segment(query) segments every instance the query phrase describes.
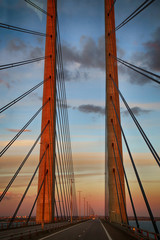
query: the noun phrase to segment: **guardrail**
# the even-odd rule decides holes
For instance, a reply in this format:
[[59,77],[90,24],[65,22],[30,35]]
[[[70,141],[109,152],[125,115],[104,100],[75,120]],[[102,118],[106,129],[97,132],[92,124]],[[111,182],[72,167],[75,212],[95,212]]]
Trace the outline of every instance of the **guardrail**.
[[42,227],[40,225],[34,226],[36,227],[31,229],[27,228],[24,228],[22,232],[21,230],[20,232],[21,228],[17,228],[18,231],[16,232],[13,228],[9,230],[3,231],[0,232],[0,239],[6,239],[6,238],[10,240],[17,239],[17,240],[21,239],[22,240],[26,238],[26,237],[33,238],[35,236],[37,236],[43,233],[47,233],[52,231],[56,231],[57,230],[62,229],[71,225],[74,225],[82,221],[77,220],[71,224],[71,222],[61,222],[55,223],[45,224],[43,230]]
[[139,236],[143,239],[150,240],[154,240],[152,239],[156,240],[160,240],[160,234],[156,234],[155,232],[151,232],[143,229],[131,226],[126,224],[122,224],[122,227],[123,225],[126,229],[127,228],[132,231],[138,236]]

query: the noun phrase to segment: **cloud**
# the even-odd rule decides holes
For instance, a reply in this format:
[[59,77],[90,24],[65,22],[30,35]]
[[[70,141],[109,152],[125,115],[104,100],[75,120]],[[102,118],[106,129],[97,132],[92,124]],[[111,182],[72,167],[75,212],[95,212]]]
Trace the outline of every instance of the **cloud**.
[[[12,132],[19,132],[21,130],[19,129],[7,129],[7,131]],[[31,132],[31,130],[26,129],[22,132]]]
[[12,39],[8,42],[7,49],[7,50],[11,52],[16,51],[25,51],[27,48],[27,46],[24,41],[20,40],[22,39],[14,38],[16,39]]
[[[151,112],[152,110],[143,109],[139,107],[135,106],[136,107],[132,107],[131,109],[133,113],[135,116],[139,116],[143,114],[147,114]],[[129,114],[128,110],[125,110],[121,113],[125,116],[128,116]]]
[[105,38],[106,37],[102,36],[99,38],[97,44],[91,37],[83,36],[80,38],[81,50],[79,50],[75,47],[68,45],[70,44],[65,44],[62,46],[63,58],[65,62],[69,62],[70,63],[75,62],[80,64],[80,67],[89,68],[98,68],[104,70],[105,68],[105,50],[104,52],[105,46]]
[[42,101],[43,98],[36,93],[32,93],[32,96],[41,101]]
[[42,50],[40,47],[36,47],[32,49],[30,53],[30,57],[32,58],[41,57],[43,55]]
[[[151,40],[143,43],[143,46],[145,51],[143,52],[137,52],[133,54],[130,61],[128,62],[135,64],[135,65],[150,71],[154,71],[159,72],[160,70],[160,27],[158,27],[151,37]],[[140,74],[136,73],[136,72],[125,67],[120,64],[119,71],[123,74],[127,74],[129,77],[129,81],[134,84],[143,85],[152,81]]]
[[82,72],[77,70],[73,71],[70,71],[65,68],[64,71],[64,77],[65,81],[72,81],[83,80],[87,80],[88,78],[88,73],[86,72]]
[[160,56],[159,58],[160,54],[160,27],[158,27],[156,31],[153,33],[152,38],[151,40],[143,44],[146,50],[145,57],[146,64],[152,69],[156,71],[160,71]]
[[104,107],[88,104],[86,105],[81,105],[77,108],[80,112],[87,113],[93,113],[101,115],[104,115],[105,113],[105,108]]
[[1,79],[0,80],[0,84],[6,85],[5,86],[9,89],[11,87],[9,83]]
[[[37,47],[39,46],[34,47],[34,46],[28,44],[26,45],[25,41],[21,39],[13,38],[15,39],[12,39],[7,43],[6,50],[11,53],[14,54],[18,52],[23,54],[24,56],[25,54],[25,58],[31,58],[41,57],[43,54],[42,47]],[[27,56],[28,54],[28,57]]]

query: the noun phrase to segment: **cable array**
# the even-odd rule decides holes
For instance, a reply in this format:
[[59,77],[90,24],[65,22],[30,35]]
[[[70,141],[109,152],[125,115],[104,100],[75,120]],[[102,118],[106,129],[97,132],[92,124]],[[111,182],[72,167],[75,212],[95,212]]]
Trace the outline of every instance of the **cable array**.
[[138,8],[123,21],[113,30],[115,31],[119,30],[121,28],[129,22],[144,10],[154,2],[156,0],[145,0]]
[[10,102],[4,106],[0,108],[0,113],[4,112],[5,111],[12,106],[21,100],[25,97],[29,95],[30,93],[34,91],[50,79],[50,77],[48,77],[48,78],[38,84],[21,95]]
[[[150,205],[138,172],[126,137],[125,132],[122,126],[120,119],[119,106],[117,102],[120,98],[124,104],[129,114],[151,153],[160,168],[160,157],[147,136],[144,130],[135,116],[132,110],[129,106],[127,102],[119,88],[117,82],[116,71],[113,70],[118,63],[122,64],[133,71],[145,77],[158,84],[160,84],[160,75],[157,74],[142,67],[137,66],[116,56],[116,52],[114,50],[114,42],[112,46],[106,50],[110,53],[107,53],[107,60],[111,66],[108,67],[107,78],[108,83],[107,88],[112,90],[107,90],[108,94],[106,99],[110,101],[108,104],[110,109],[112,109],[112,113],[108,110],[107,121],[107,125],[112,127],[108,130],[113,133],[114,139],[109,137],[109,144],[112,144],[112,152],[110,156],[114,158],[114,166],[112,170],[113,172],[113,178],[115,183],[115,187],[117,195],[117,202],[119,207],[119,211],[122,223],[123,223],[123,218],[121,210],[123,207],[126,217],[125,221],[129,225],[128,220],[123,189],[122,190],[123,179],[120,175],[120,171],[123,172],[131,204],[133,212],[137,227],[139,230],[139,224],[134,203],[128,180],[123,162],[122,152],[121,145],[121,133],[125,143],[132,166],[145,204],[147,210],[155,232],[158,237],[159,231],[156,222],[153,215],[152,210]],[[115,28],[111,23],[112,28],[107,37],[110,38],[110,34],[120,29],[128,23],[137,16],[154,2],[156,0],[146,0],[136,9],[123,21]],[[112,2],[111,8],[106,17],[108,19],[115,2]],[[112,115],[110,124],[108,118],[110,118],[110,114]],[[121,201],[119,200],[121,195]],[[112,38],[114,39],[115,34]],[[109,29],[111,28],[109,25]],[[120,161],[116,161],[120,159]]]
[[131,109],[127,103],[119,89],[116,84],[111,75],[110,76],[110,77],[115,87],[115,88],[118,92],[120,96],[128,111],[134,122],[142,136],[147,145],[156,161],[159,167],[160,167],[160,158],[150,141],[146,135],[144,131],[136,118]]
[[57,86],[56,90],[57,100],[56,121],[57,125],[56,130],[56,146],[57,158],[56,165],[58,177],[57,181],[59,182],[59,187],[62,181],[62,186],[59,190],[60,194],[59,195],[57,187],[57,198],[58,194],[62,200],[57,208],[60,215],[62,214],[65,218],[69,219],[71,208],[70,210],[71,196],[71,186],[73,189],[73,216],[77,216],[76,196],[75,189],[75,183],[71,183],[71,179],[74,179],[73,164],[70,135],[68,116],[67,104],[66,95],[64,75],[63,66],[62,56],[62,52],[60,38],[60,33],[59,29],[58,16],[57,17],[57,50],[56,54],[57,68],[56,66],[57,74]]
[[51,37],[50,35],[43,33],[31,30],[28,29],[15,26],[3,23],[0,23],[0,28],[4,28],[4,29],[16,31],[29,34],[36,35],[44,37]]
[[160,80],[160,75],[156,74],[152,72],[139,67],[130,63],[119,58],[114,56],[111,54],[109,55],[112,57],[120,63],[136,72],[144,76],[157,83],[160,84],[160,81],[159,81],[154,78],[159,78]]
[[[66,220],[70,219],[71,209],[71,200],[73,207],[73,215],[78,216],[77,209],[75,185],[73,181],[74,177],[73,166],[69,125],[65,85],[63,69],[62,55],[62,51],[61,47],[59,25],[57,24],[56,54],[52,49],[52,55],[31,59],[0,65],[0,70],[5,70],[11,68],[17,67],[36,62],[43,60],[47,61],[47,59],[50,59],[52,65],[52,56],[56,56],[56,72],[56,106],[57,104],[56,113],[56,131],[55,135],[56,143],[56,151],[55,160],[56,170],[54,182],[56,191],[56,196],[53,201],[56,215],[57,219]],[[11,219],[9,224],[9,228],[11,227],[25,198],[39,168],[43,161],[45,165],[45,172],[44,177],[39,187],[37,195],[35,199],[32,207],[30,211],[29,216],[26,222],[28,224],[33,213],[36,204],[40,194],[42,190],[45,196],[45,186],[48,181],[48,175],[49,171],[46,168],[45,156],[49,156],[51,159],[49,144],[48,144],[33,174]],[[37,138],[29,151],[8,183],[0,197],[1,202],[5,196],[27,161],[46,129],[49,128],[50,136],[52,138],[53,133],[50,132],[51,126],[50,121],[48,121]],[[7,151],[34,120],[47,104],[51,104],[50,97],[37,111],[28,121],[8,143],[0,152],[0,156],[3,156]],[[52,78],[53,80],[53,75],[48,77],[43,81],[42,81],[10,102],[4,106],[0,108],[0,113],[5,111],[17,103],[44,84]],[[9,30],[17,31],[22,33],[36,35],[46,37],[51,37],[51,41],[53,40],[51,35],[7,24],[0,23],[0,28],[3,28]],[[52,19],[53,24],[53,16],[30,0],[23,0],[32,6]],[[73,196],[71,196],[71,192],[73,192]],[[58,21],[58,15],[57,17],[57,23]],[[44,215],[44,209],[43,212]]]
[[43,56],[45,57],[40,57],[32,59],[30,59],[22,61],[12,63],[0,65],[0,70],[3,70],[15,67],[22,66],[23,65],[32,63],[47,59],[53,57],[51,56]]
[[43,13],[48,16],[53,17],[52,15],[47,12],[43,9],[41,8],[37,5],[31,1],[29,0],[23,0],[35,8]]

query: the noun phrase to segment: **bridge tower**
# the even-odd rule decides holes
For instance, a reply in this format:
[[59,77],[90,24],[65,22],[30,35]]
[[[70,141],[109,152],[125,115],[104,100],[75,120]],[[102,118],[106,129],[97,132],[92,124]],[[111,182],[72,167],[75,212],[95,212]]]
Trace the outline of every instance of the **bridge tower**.
[[36,222],[44,224],[44,222],[53,222],[55,214],[54,212],[55,186],[55,140],[56,118],[56,0],[47,0],[47,14],[46,33],[45,56],[51,56],[45,60],[44,73],[44,80],[49,78],[49,81],[44,82],[43,93],[43,104],[47,103],[42,111],[42,124],[41,126],[42,132],[48,122],[48,125],[45,130],[41,138],[40,147],[40,160],[45,152],[45,155],[40,165],[39,171],[38,184],[38,191],[41,189],[37,202]]
[[[106,129],[106,139],[105,143],[106,147],[105,162],[105,216],[109,217],[110,221],[120,223],[125,222],[126,224],[127,220],[125,209],[125,196],[124,175],[120,157],[116,143],[115,136],[112,123],[113,122],[115,130],[118,140],[120,150],[122,156],[122,148],[121,131],[118,124],[115,113],[114,112],[112,103],[111,98],[115,105],[116,110],[120,120],[120,109],[118,92],[116,90],[110,77],[111,75],[118,87],[118,83],[117,62],[110,56],[112,55],[116,57],[116,45],[115,30],[114,32],[115,27],[114,4],[114,0],[105,0],[105,38],[106,60],[106,125],[105,123]],[[114,145],[115,154],[120,176],[121,182],[119,181],[116,169],[115,159],[113,149]],[[117,176],[116,180],[117,184],[117,189],[115,182],[115,176]],[[120,182],[122,183],[120,187]]]

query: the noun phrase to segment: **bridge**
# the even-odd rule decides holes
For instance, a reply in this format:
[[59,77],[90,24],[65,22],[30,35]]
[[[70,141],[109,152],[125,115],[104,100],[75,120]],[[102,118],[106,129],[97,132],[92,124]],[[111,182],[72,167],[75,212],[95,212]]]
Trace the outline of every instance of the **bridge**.
[[[1,7],[3,14],[0,18],[1,44],[0,76],[1,94],[0,119],[1,123],[0,162],[1,166],[0,225],[0,239],[106,239],[110,240],[127,239],[160,239],[159,212],[159,169],[160,165],[159,148],[159,123],[156,118],[152,123],[149,114],[153,113],[153,117],[159,117],[160,49],[160,28],[155,17],[160,9],[160,2],[156,0],[135,1],[129,4],[124,1],[108,0],[79,1],[49,0],[45,1],[37,0],[25,0],[9,2],[2,0]],[[97,15],[100,22],[99,7],[104,11],[104,36],[97,38],[99,31],[95,32],[90,29],[93,15]],[[95,139],[101,130],[104,140],[104,150],[96,143],[91,145],[86,139]],[[100,102],[102,99],[98,89],[103,73],[105,77],[105,83],[102,88],[105,94],[102,105],[98,106],[91,101]],[[80,31],[80,25],[82,29],[79,48],[73,46]],[[127,27],[129,33],[122,33],[118,39],[116,33]],[[90,134],[84,125],[84,114],[86,114],[88,129],[93,130]],[[132,38],[137,52],[133,54],[130,46]],[[80,93],[80,104],[76,105],[76,97]],[[146,25],[143,35],[137,26],[141,27]],[[95,131],[97,126],[95,122],[105,126]],[[66,34],[69,34],[70,44],[66,44]],[[101,158],[106,162],[100,170]],[[90,84],[84,86],[83,80],[87,82],[90,77]],[[136,28],[129,28],[137,20]],[[141,222],[145,220],[149,224],[145,227]],[[70,15],[72,24],[67,28]],[[141,114],[148,116],[147,121],[145,117],[141,119]],[[86,149],[90,150],[91,155],[87,155]],[[81,132],[88,132],[83,138]],[[73,23],[78,26],[73,31]],[[142,52],[141,43],[146,48]],[[136,42],[137,33],[140,44]],[[129,103],[135,101],[138,106]],[[104,122],[98,120],[104,116]],[[91,34],[92,38],[85,35],[87,33]],[[94,11],[85,9],[93,7]],[[85,21],[85,10],[88,15]],[[121,9],[122,16],[118,17]],[[153,25],[150,16],[151,14],[153,19]],[[127,57],[133,61],[127,61]],[[131,136],[127,135],[130,130]]]

